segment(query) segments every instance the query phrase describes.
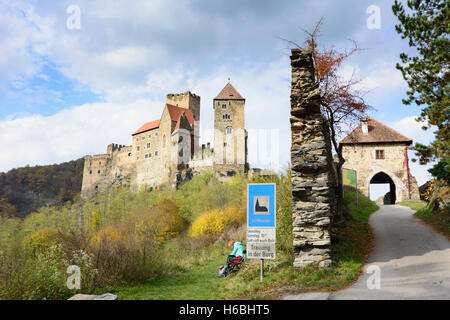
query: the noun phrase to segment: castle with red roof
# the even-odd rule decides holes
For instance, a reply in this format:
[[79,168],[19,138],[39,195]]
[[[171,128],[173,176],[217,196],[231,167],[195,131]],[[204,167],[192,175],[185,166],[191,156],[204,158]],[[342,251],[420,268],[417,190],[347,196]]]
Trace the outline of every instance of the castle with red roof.
[[200,108],[200,96],[194,94],[189,91],[181,94],[168,94],[166,102],[160,119],[146,122],[132,134],[132,146],[127,146],[111,144],[107,147],[107,153],[103,154],[85,157],[85,161],[82,188],[82,196],[87,196],[99,192],[103,192],[114,185],[130,185],[132,189],[136,191],[143,187],[154,188],[164,184],[175,187],[197,174],[207,170],[212,170],[218,175],[224,177],[245,172],[247,167],[247,134],[244,114],[245,100],[231,83],[227,84],[213,100],[214,116],[214,150],[209,144],[200,146],[199,142]]

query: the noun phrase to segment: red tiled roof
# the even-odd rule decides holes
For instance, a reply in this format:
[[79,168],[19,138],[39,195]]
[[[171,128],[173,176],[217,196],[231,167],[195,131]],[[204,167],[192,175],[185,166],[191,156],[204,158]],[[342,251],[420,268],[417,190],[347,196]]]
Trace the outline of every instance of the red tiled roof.
[[235,88],[228,82],[226,85],[216,97],[214,100],[245,100]]
[[410,144],[412,143],[412,139],[406,137],[393,129],[368,116],[366,120],[368,128],[368,133],[363,135],[362,128],[362,123],[340,142],[340,144],[352,144],[375,143],[387,143],[396,142]]
[[171,104],[166,104],[167,107],[172,121],[178,122],[182,113],[184,112],[185,115],[191,125],[194,125],[195,121],[191,110],[190,109],[182,108],[177,106],[169,105]]
[[131,135],[133,136],[147,131],[152,130],[159,127],[160,123],[160,120],[157,120],[153,121],[146,123],[142,126],[135,132]]
[[[176,124],[176,125],[173,130],[173,132],[175,132],[181,128],[181,122],[182,124],[181,118],[182,120],[181,115],[179,119]],[[184,128],[187,129],[191,129],[189,128]]]

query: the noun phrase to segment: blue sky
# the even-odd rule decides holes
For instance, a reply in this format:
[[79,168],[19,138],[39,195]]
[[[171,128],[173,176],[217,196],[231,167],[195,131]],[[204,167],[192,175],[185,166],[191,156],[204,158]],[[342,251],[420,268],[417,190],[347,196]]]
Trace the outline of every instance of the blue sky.
[[[20,166],[63,162],[90,154],[103,153],[108,143],[131,144],[130,134],[143,123],[160,118],[166,94],[190,90],[201,96],[203,142],[211,140],[207,130],[212,127],[212,99],[225,85],[228,78],[246,99],[246,128],[255,132],[261,129],[278,130],[278,156],[275,167],[284,168],[289,160],[290,136],[289,116],[290,72],[288,45],[280,37],[303,44],[304,34],[300,28],[311,29],[322,16],[324,21],[319,40],[323,48],[332,45],[339,49],[351,48],[351,38],[364,50],[352,57],[342,69],[342,76],[353,74],[362,79],[363,88],[371,91],[366,97],[367,102],[377,108],[370,115],[417,141],[428,143],[432,137],[430,132],[423,133],[414,119],[421,109],[402,105],[407,87],[395,65],[402,51],[412,51],[394,30],[395,18],[391,12],[391,1],[335,1],[251,0],[207,1],[195,0],[109,1],[105,0],[59,1],[0,1],[0,122],[0,172]],[[375,4],[380,10],[380,29],[369,29],[367,8]],[[80,29],[69,29],[66,22],[72,15],[66,11],[71,4],[80,8]],[[413,173],[422,184],[429,176],[424,167],[412,165]],[[257,156],[252,166],[274,166],[260,161],[265,157]],[[255,154],[262,151],[249,149]]]

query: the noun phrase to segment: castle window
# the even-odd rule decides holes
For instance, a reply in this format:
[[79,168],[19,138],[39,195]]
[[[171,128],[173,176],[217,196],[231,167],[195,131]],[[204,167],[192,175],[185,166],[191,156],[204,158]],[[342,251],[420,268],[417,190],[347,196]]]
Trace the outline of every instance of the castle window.
[[140,151],[140,146],[137,146],[137,151]]
[[92,174],[92,170],[90,170],[90,174]]
[[147,149],[150,149],[151,144],[149,143],[147,143]]
[[228,135],[232,134],[232,128],[231,127],[227,127],[226,130],[226,134]]
[[183,150],[182,148],[179,152],[179,156],[182,157],[183,155]]
[[222,104],[222,109],[226,109],[227,107],[227,105],[226,104]]
[[225,147],[227,147],[227,143],[225,141],[224,146]]
[[180,136],[178,140],[178,143],[181,143],[183,140],[183,136]]
[[100,172],[102,171],[98,170],[98,174],[102,173]]
[[222,116],[224,120],[232,119],[231,118],[231,116],[229,114],[225,114]]
[[378,160],[382,160],[385,159],[384,150],[375,150],[376,154],[374,155],[376,155],[376,159]]
[[158,156],[158,151],[155,151],[155,156]]
[[146,160],[148,158],[148,154],[146,154],[145,156]]
[[163,135],[163,148],[167,147],[166,146],[166,135]]

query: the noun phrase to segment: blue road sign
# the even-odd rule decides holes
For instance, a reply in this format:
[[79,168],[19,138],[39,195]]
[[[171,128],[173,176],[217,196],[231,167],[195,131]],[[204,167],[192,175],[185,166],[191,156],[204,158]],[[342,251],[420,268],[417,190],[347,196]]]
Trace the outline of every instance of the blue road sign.
[[276,226],[275,210],[276,206],[276,184],[248,184],[248,198],[247,202],[248,206],[247,211],[247,227],[252,228],[275,228]]

